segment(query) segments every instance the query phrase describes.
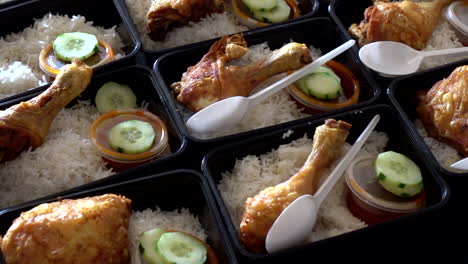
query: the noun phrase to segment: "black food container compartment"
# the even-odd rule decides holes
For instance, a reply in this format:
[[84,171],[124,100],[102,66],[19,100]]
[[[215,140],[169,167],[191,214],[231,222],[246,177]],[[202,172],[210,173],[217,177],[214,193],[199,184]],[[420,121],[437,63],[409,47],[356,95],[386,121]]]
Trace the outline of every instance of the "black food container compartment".
[[[101,66],[96,67],[96,69],[106,68],[109,69],[117,69],[126,63],[133,61],[135,56],[139,50],[141,45],[140,41],[137,35],[129,25],[128,18],[124,16],[120,7],[114,2],[118,0],[102,0],[98,1],[88,0],[79,1],[67,0],[37,0],[21,1],[18,0],[10,2],[13,3],[5,8],[0,9],[0,37],[4,37],[10,34],[20,32],[34,24],[35,19],[39,19],[50,13],[54,15],[67,15],[71,18],[74,15],[80,15],[86,18],[86,21],[92,21],[94,26],[109,28],[116,27],[116,31],[119,35],[124,45],[123,50],[124,56]],[[6,101],[34,93],[45,88],[47,85],[39,87],[31,87],[32,89],[26,91],[6,98],[0,99],[0,103]],[[39,54],[36,62],[39,63]]]
[[[245,34],[244,36],[249,46],[260,44],[266,42],[271,49],[277,49],[288,43],[292,40],[301,43],[320,49],[323,55],[344,43],[349,38],[345,37],[331,20],[324,18],[313,18],[311,19],[303,20],[290,24],[281,25],[274,28],[266,29],[250,34]],[[258,132],[267,130],[277,126],[272,126],[221,137],[204,140],[191,136],[185,124],[187,118],[182,114],[189,112],[186,108],[177,102],[170,85],[175,82],[180,81],[182,75],[190,66],[194,65],[206,54],[214,40],[185,50],[179,50],[163,56],[157,60],[154,66],[154,70],[163,93],[169,105],[171,111],[173,111],[177,117],[177,122],[183,133],[185,135],[192,140],[199,142],[217,142],[224,139],[231,140],[239,136],[244,136],[250,134],[254,131]],[[315,119],[336,112],[344,111],[361,106],[370,104],[376,101],[381,93],[380,89],[375,82],[370,76],[369,72],[359,61],[357,56],[352,50],[348,50],[333,60],[343,63],[353,73],[359,81],[360,85],[360,96],[357,104],[347,107],[307,117],[307,119]],[[301,122],[297,120],[288,122],[288,123]]]
[[[350,32],[349,34],[348,29],[353,23],[359,24],[364,18],[364,13],[367,8],[373,5],[374,1],[370,0],[357,1],[339,0],[332,0],[328,8],[330,16],[337,24],[341,30],[347,36],[351,37]],[[388,86],[392,81],[398,78],[398,76],[394,77],[382,75],[375,71],[371,70],[373,77],[377,80],[384,86]]]
[[[146,110],[158,116],[165,124],[168,131],[169,139],[169,144],[171,153],[153,160],[145,164],[116,173],[108,177],[80,186],[75,186],[69,190],[62,190],[56,194],[51,194],[44,197],[54,197],[59,194],[82,190],[91,186],[99,184],[108,184],[115,181],[120,181],[144,176],[165,171],[170,168],[176,168],[181,166],[177,161],[185,148],[186,143],[170,112],[167,110],[167,106],[156,88],[156,82],[151,70],[144,66],[128,66],[118,70],[104,72],[95,74],[86,90],[77,98],[70,103],[67,107],[71,107],[79,100],[91,100],[93,106],[95,96],[99,88],[105,83],[110,81],[128,85],[137,97],[137,105],[140,107],[145,104]],[[37,92],[32,94],[6,102],[0,103],[0,109],[2,110],[19,103],[30,99],[41,93]]]
[[415,133],[423,151],[429,163],[440,171],[445,175],[452,176],[468,176],[468,172],[462,173],[458,173],[450,171],[444,168],[437,160],[427,144],[425,144],[422,135],[417,130],[414,123],[416,119],[420,119],[416,109],[419,105],[418,92],[427,91],[437,82],[446,78],[459,66],[468,65],[468,60],[462,61],[442,66],[426,71],[397,79],[390,86],[388,90],[388,95],[391,102],[399,112],[407,127]]
[[[163,173],[96,188],[90,188],[86,190],[52,198],[38,200],[26,203],[0,211],[0,234],[4,235],[14,220],[22,213],[42,203],[52,202],[63,199],[74,199],[106,194],[110,193],[122,195],[132,200],[132,211],[142,211],[146,209],[154,209],[158,207],[163,211],[172,211],[187,208],[191,213],[199,218],[201,224],[207,235],[207,242],[215,251],[220,263],[237,263],[235,256],[229,243],[213,198],[206,182],[200,174],[194,171],[188,170],[177,170]],[[1,256],[0,263],[5,263]]]
[[[317,262],[332,263],[336,261],[359,262],[372,256],[382,257],[382,249],[387,248],[394,252],[402,253],[385,255],[391,259],[412,256],[423,257],[428,246],[433,245],[436,234],[425,229],[432,225],[439,225],[439,223],[431,223],[431,216],[439,213],[441,208],[447,203],[449,192],[446,184],[437,173],[435,169],[426,163],[420,144],[411,132],[404,129],[397,112],[388,105],[376,105],[342,113],[335,114],[328,117],[280,128],[274,131],[217,148],[206,155],[202,164],[202,171],[207,177],[220,209],[231,239],[238,254],[244,258],[259,263],[309,263],[312,259]],[[306,134],[308,138],[312,138],[316,127],[322,125],[327,118],[332,118],[349,122],[352,126],[347,142],[352,144],[376,114],[380,114],[380,120],[374,131],[385,132],[389,139],[385,149],[403,153],[415,162],[420,167],[423,176],[426,195],[426,207],[416,212],[354,231],[272,254],[255,254],[247,250],[241,242],[226,205],[217,186],[222,178],[222,173],[233,170],[236,161],[248,155],[260,156],[302,137]],[[287,137],[282,136],[289,130],[294,131]],[[412,248],[412,252],[407,251],[408,247]],[[431,241],[427,246],[425,241]]]
[[[244,32],[255,32],[259,30],[273,28],[279,25],[291,23],[300,20],[313,17],[316,15],[319,10],[319,0],[297,0],[298,6],[305,14],[299,17],[282,22],[273,24],[265,27],[260,28],[250,29]],[[147,54],[148,64],[152,64],[155,60],[164,54],[168,53],[175,50],[183,50],[200,45],[202,45],[205,43],[211,43],[213,42],[209,39],[201,41],[187,44],[185,44],[173,47],[156,50],[147,49],[142,44],[142,50]],[[129,19],[134,31],[138,33],[137,25],[133,22],[133,18],[130,13],[129,9],[126,3],[126,0],[115,0],[120,4],[121,8],[125,14]],[[232,0],[225,0],[225,2],[229,2]],[[143,29],[143,32],[146,32],[146,29]],[[221,35],[216,38],[222,37]],[[193,33],[196,34],[196,32]]]

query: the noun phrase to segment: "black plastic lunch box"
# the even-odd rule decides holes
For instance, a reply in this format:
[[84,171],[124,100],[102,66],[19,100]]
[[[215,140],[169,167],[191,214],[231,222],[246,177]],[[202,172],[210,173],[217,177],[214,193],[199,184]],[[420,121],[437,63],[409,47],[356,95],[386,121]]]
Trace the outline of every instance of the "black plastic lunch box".
[[[347,39],[329,19],[323,18],[312,18],[285,25],[281,25],[274,28],[266,29],[266,28],[253,33],[245,33],[245,38],[249,46],[267,42],[271,50],[279,48],[292,40],[301,43],[320,49],[322,53],[326,53],[344,43]],[[190,135],[185,125],[186,119],[182,113],[189,111],[185,107],[177,102],[170,86],[174,82],[180,81],[182,74],[191,66],[196,64],[209,49],[214,40],[185,50],[180,50],[164,55],[155,62],[154,69],[163,94],[168,102],[170,109],[174,112],[177,117],[178,126],[182,129],[183,134],[192,140],[198,142],[218,142],[222,140],[231,140],[239,136],[244,136],[248,135],[250,131],[232,135],[205,140],[198,139]],[[370,76],[369,73],[362,65],[354,52],[347,51],[334,59],[348,67],[356,76],[360,84],[360,96],[358,104],[351,106],[308,117],[306,119],[313,119],[336,112],[341,112],[361,106],[370,104],[376,101],[380,94],[380,89]],[[275,126],[257,129],[256,132],[265,131]],[[301,122],[297,120],[289,123]]]
[[[330,17],[334,20],[343,33],[347,36],[351,38],[351,34],[347,31],[352,24],[359,24],[364,18],[364,13],[367,8],[373,5],[374,1],[372,0],[348,1],[350,0],[332,0],[328,8]],[[370,70],[374,78],[383,86],[387,86],[394,80],[398,77],[392,77],[380,75],[377,71]],[[359,47],[355,47],[357,52]]]
[[[182,136],[171,115],[167,110],[167,107],[155,88],[155,81],[150,69],[144,66],[135,65],[126,67],[119,70],[109,71],[102,73],[97,73],[92,79],[90,84],[80,97],[71,102],[69,106],[75,104],[77,100],[86,100],[90,99],[94,105],[94,98],[99,88],[105,83],[109,81],[125,84],[131,87],[137,98],[137,106],[147,105],[147,110],[161,118],[167,127],[169,135],[169,145],[172,153],[166,156],[154,160],[146,164],[117,173],[107,178],[113,178],[114,181],[144,176],[167,170],[178,165],[173,163],[174,158],[178,157],[185,148],[186,141]],[[32,94],[6,102],[0,104],[0,109],[5,109],[20,102],[28,100],[41,93],[37,92]],[[87,187],[89,184],[83,186],[78,186],[71,190],[77,191]],[[96,181],[101,182],[110,183],[106,178]],[[95,182],[90,184],[95,185]]]
[[[19,0],[5,3],[6,7],[0,6],[0,37],[5,37],[10,34],[17,33],[34,24],[35,20],[44,17],[47,13],[62,15],[67,15],[71,17],[75,15],[81,15],[85,17],[87,21],[93,21],[93,25],[107,28],[116,27],[117,32],[121,38],[124,45],[123,50],[126,55],[102,66],[96,67],[98,69],[102,68],[115,69],[121,67],[123,63],[128,63],[132,61],[140,48],[141,44],[137,35],[128,25],[128,18],[123,15],[119,6],[113,2],[117,0],[98,0],[100,1],[86,0],[77,1],[71,0],[40,0],[18,1]],[[22,96],[31,94],[43,89],[45,85],[7,98],[0,99],[0,102],[11,100]]]
[[221,222],[219,214],[215,206],[215,203],[205,179],[199,173],[189,170],[178,170],[136,179],[134,179],[119,183],[62,196],[55,196],[54,198],[44,199],[26,203],[0,211],[0,233],[4,235],[12,223],[20,214],[42,203],[51,202],[64,199],[71,199],[87,197],[111,193],[115,194],[122,195],[132,200],[132,211],[141,211],[149,208],[154,210],[157,207],[164,211],[172,211],[187,208],[192,214],[198,218],[207,235],[207,242],[215,251],[220,263],[237,263]]
[[[251,29],[245,32],[254,32],[260,29],[265,29],[274,28],[279,25],[292,23],[300,20],[316,16],[319,9],[319,0],[298,0],[298,5],[309,11],[307,13],[297,18],[287,20],[287,21],[279,23],[275,23],[271,25],[261,28]],[[148,56],[148,61],[153,61],[162,55],[170,52],[176,50],[182,49],[186,49],[207,43],[211,43],[211,40],[206,40],[197,42],[164,49],[156,50],[146,49],[142,44],[142,49]],[[126,16],[130,19],[133,31],[138,32],[136,29],[136,25],[133,23],[133,19],[129,12],[127,7],[126,0],[114,0],[117,1],[124,11]]]
[[468,64],[468,60],[437,67],[433,69],[397,79],[390,86],[388,90],[388,95],[391,102],[401,115],[407,125],[406,129],[411,130],[417,135],[417,139],[421,144],[427,159],[435,167],[445,175],[452,176],[468,177],[468,172],[462,173],[457,173],[449,171],[441,166],[430,149],[424,142],[424,140],[417,130],[414,124],[414,121],[419,118],[416,109],[419,105],[418,94],[419,91],[427,91],[432,88],[433,85],[449,76],[455,68]]
[[[392,252],[399,252],[413,243],[420,243],[421,236],[416,234],[425,231],[424,227],[426,219],[432,214],[436,214],[448,202],[449,192],[447,186],[435,169],[425,163],[425,158],[421,150],[420,142],[416,141],[412,131],[405,130],[401,120],[394,109],[386,105],[375,105],[329,116],[324,118],[289,126],[285,126],[272,132],[253,137],[215,149],[205,156],[202,165],[202,172],[206,175],[220,209],[228,231],[236,251],[242,258],[259,263],[309,263],[312,256],[318,263],[333,263],[333,260],[346,259],[352,263],[358,262],[363,256],[352,252],[359,252],[360,248],[366,248],[366,255],[383,254],[380,250],[382,245],[375,240],[381,238],[386,245],[392,245]],[[306,134],[308,138],[312,138],[316,127],[322,125],[327,118],[348,121],[352,126],[347,142],[352,144],[367,125],[375,114],[380,114],[381,118],[374,131],[385,132],[389,139],[385,149],[403,153],[415,162],[421,168],[426,194],[426,207],[417,212],[358,230],[306,245],[272,254],[254,254],[244,247],[239,238],[239,234],[234,225],[218,187],[224,172],[231,171],[237,161],[248,155],[260,156],[294,140],[301,138]],[[416,247],[415,252],[416,256],[425,255],[424,249]],[[330,256],[331,248],[339,249],[340,253],[334,256]],[[285,138],[284,134],[289,131],[293,132]],[[401,238],[403,233],[405,238]]]

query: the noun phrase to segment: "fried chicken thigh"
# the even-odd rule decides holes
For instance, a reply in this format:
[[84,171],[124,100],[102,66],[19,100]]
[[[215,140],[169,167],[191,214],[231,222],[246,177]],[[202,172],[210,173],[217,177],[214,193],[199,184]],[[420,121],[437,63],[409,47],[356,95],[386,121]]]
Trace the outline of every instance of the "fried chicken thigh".
[[455,69],[448,78],[437,82],[426,94],[421,96],[419,105],[417,111],[429,135],[434,138],[446,142],[450,145],[455,148],[464,156],[468,156],[468,64]]
[[58,113],[70,102],[80,94],[88,85],[91,79],[92,73],[92,68],[80,61],[74,59],[73,63],[62,67],[54,82],[48,89],[38,96],[28,101],[20,103],[0,112],[0,161],[6,161],[14,159],[24,150],[30,148],[35,149],[43,143],[48,133],[50,126]]
[[374,5],[366,9],[364,14],[365,18],[359,25],[353,24],[349,29],[350,33],[359,40],[359,45],[364,45],[372,42],[381,41],[394,41],[404,43],[418,50],[423,49],[431,36],[440,18],[441,10],[453,0],[436,0],[429,2],[414,2],[410,1],[392,2],[377,0]]
[[7,264],[90,264],[94,263],[105,264],[128,264],[129,260],[128,245],[128,228],[131,209],[131,201],[124,197],[112,194],[106,194],[98,196],[73,200],[69,199],[57,202],[41,204],[26,212],[22,213],[20,217],[15,220],[5,236],[1,244],[1,249]]
[[190,21],[198,21],[202,18],[212,13],[222,13],[224,10],[224,0],[153,0],[149,11],[147,14],[147,31],[150,37],[155,41],[163,40],[170,26],[176,24],[184,24]]
[[340,154],[350,129],[351,125],[345,122],[330,119],[326,121],[324,125],[317,127],[314,135],[312,151],[303,167],[294,175],[288,180],[273,187],[266,188],[255,196],[247,199],[244,212],[240,226],[241,240],[250,251],[257,252],[265,252],[265,240],[269,230],[282,211],[297,198],[306,194],[314,194],[317,190],[319,186],[320,178],[333,162]]
[[248,96],[255,87],[263,81],[275,75],[300,68],[312,61],[308,48],[304,44],[290,43],[271,53],[269,57],[256,63],[245,66],[229,66],[225,64],[230,61],[242,57],[248,50],[246,42],[241,34],[237,34],[232,36],[226,36],[214,43],[206,55],[194,66],[189,67],[182,77],[181,81],[171,85],[177,95],[177,101],[183,104],[192,111],[198,111],[209,105],[226,98],[236,96]]

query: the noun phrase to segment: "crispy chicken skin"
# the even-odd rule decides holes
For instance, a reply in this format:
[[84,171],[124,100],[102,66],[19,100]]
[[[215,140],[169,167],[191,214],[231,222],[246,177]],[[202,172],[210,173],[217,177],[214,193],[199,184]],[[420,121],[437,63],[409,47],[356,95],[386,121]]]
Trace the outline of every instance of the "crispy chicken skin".
[[69,199],[56,202],[42,204],[22,214],[13,223],[5,235],[1,244],[1,249],[7,264],[96,264],[129,264],[128,241],[128,228],[131,209],[131,201],[124,197],[112,194],[104,195],[73,200]]
[[250,197],[246,200],[245,209],[240,226],[241,240],[249,250],[260,253],[265,251],[265,240],[269,230],[282,211],[298,197],[307,194],[314,194],[317,190],[319,186],[320,178],[338,156],[341,152],[351,126],[346,122],[329,119],[321,126],[317,127],[314,135],[312,151],[304,165],[299,171],[288,180],[275,186],[264,189],[254,197]]
[[246,66],[226,66],[227,62],[242,57],[248,50],[247,45],[241,33],[230,36],[226,36],[215,42],[211,47],[206,55],[194,66],[189,67],[182,77],[181,81],[171,85],[177,95],[177,101],[181,103],[194,112],[198,111],[209,105],[226,98],[236,96],[248,96],[255,87],[263,81],[275,75],[300,68],[312,61],[308,48],[304,44],[290,43],[277,50],[273,51],[266,59],[257,62]]
[[455,69],[448,78],[437,82],[427,93],[420,96],[420,102],[417,111],[429,135],[432,137],[445,142],[455,148],[464,156],[468,156],[468,64]]
[[163,40],[170,26],[174,24],[184,24],[190,21],[198,21],[202,18],[212,13],[222,13],[224,10],[224,0],[153,0],[149,11],[147,14],[147,31],[149,36],[155,41]]
[[409,1],[393,2],[377,0],[373,6],[367,8],[364,13],[365,18],[359,25],[353,24],[349,29],[350,33],[359,40],[361,46],[372,42],[381,41],[394,41],[404,43],[418,50],[423,49],[431,36],[440,18],[441,10],[453,0],[436,0],[429,2],[415,2]]
[[48,89],[38,96],[28,101],[20,103],[0,112],[0,161],[6,161],[14,159],[24,150],[30,148],[35,149],[43,143],[48,133],[50,126],[58,113],[71,101],[84,91],[91,79],[92,73],[92,68],[78,60],[74,60],[72,63],[62,67],[54,82]]

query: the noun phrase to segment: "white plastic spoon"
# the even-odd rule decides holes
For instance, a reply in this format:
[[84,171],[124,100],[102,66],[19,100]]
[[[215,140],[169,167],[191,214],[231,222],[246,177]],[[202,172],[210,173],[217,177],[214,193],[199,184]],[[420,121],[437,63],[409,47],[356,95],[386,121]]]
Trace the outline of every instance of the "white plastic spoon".
[[397,76],[410,74],[418,71],[420,65],[423,60],[430,57],[445,56],[454,56],[468,54],[468,47],[429,51],[418,51],[400,42],[386,41],[381,41],[368,44],[362,47],[359,52],[359,56],[361,60],[365,65],[373,70],[383,74]]
[[273,253],[277,251],[289,248],[297,245],[303,243],[310,234],[315,224],[320,206],[323,201],[353,159],[361,148],[377,124],[380,119],[380,115],[376,115],[361,134],[352,147],[342,159],[323,183],[314,195],[305,195],[301,196],[294,201],[286,208],[283,211],[273,224],[267,235],[265,243],[266,249],[268,253]]
[[468,170],[468,157],[465,158],[454,163],[449,167],[460,169],[463,170]]
[[250,106],[258,103],[272,95],[301,78],[312,72],[322,65],[344,52],[355,44],[355,40],[350,40],[345,43],[295,72],[269,86],[253,95],[248,97],[238,96],[227,98],[217,102],[203,109],[192,116],[186,123],[187,127],[190,132],[201,133],[206,133],[227,130],[240,121],[244,116]]

